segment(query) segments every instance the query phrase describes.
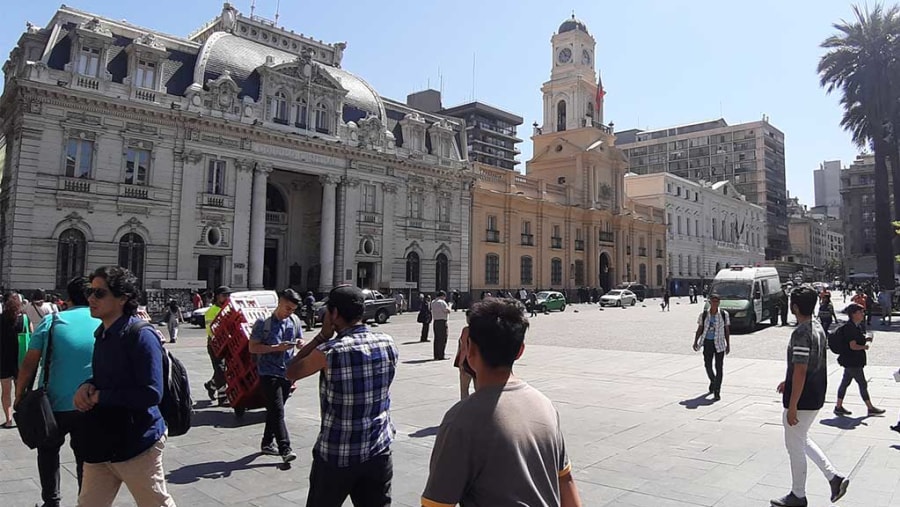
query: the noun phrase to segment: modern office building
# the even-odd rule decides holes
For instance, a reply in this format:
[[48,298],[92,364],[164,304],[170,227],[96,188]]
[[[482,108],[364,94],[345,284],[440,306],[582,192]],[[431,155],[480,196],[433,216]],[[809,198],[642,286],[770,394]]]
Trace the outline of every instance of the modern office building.
[[767,232],[766,259],[777,259],[789,251],[786,201],[785,158],[784,134],[765,119],[731,126],[723,119],[663,129],[646,131],[635,129],[618,132],[616,144],[627,154],[631,173],[648,174],[667,172],[694,181],[702,180],[711,182],[728,181],[748,200],[765,208]]
[[840,191],[842,166],[840,160],[832,160],[821,163],[819,169],[813,171],[815,195],[815,207],[821,209],[823,208],[826,215],[833,218],[841,219],[841,195]]
[[517,145],[523,141],[517,137],[517,128],[524,120],[519,116],[481,102],[475,101],[441,110],[440,114],[465,120],[466,136],[468,155],[470,161],[513,171],[519,163],[517,156],[521,153]]
[[849,167],[841,171],[842,218],[844,229],[844,247],[846,259],[846,271],[848,275],[856,275],[871,274],[874,278],[876,271],[876,264],[875,193],[874,156],[869,154],[860,154]]

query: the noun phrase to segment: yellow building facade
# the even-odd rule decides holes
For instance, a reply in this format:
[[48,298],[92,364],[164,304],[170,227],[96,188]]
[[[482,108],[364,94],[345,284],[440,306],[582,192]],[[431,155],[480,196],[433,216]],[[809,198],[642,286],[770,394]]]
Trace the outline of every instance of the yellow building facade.
[[582,287],[609,289],[623,282],[644,283],[654,295],[661,293],[668,270],[665,264],[666,233],[663,210],[630,202],[624,194],[624,177],[628,169],[627,159],[616,146],[612,129],[603,123],[603,93],[593,69],[594,40],[583,23],[573,18],[563,23],[553,38],[553,68],[550,79],[542,88],[544,99],[544,126],[535,126],[533,140],[533,158],[527,162],[525,174],[478,164],[473,168],[477,178],[473,191],[471,262],[471,291],[477,297],[482,291],[515,290],[520,288],[568,291],[571,300],[575,289]]

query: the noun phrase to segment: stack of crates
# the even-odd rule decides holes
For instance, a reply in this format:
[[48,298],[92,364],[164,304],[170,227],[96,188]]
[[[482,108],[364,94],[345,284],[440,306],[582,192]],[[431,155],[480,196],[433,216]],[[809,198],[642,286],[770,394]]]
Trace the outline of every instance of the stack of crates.
[[210,326],[213,337],[211,343],[214,353],[225,360],[226,394],[231,406],[236,409],[246,409],[257,408],[263,405],[259,389],[259,379],[254,359],[249,351],[249,341],[254,323],[261,318],[267,318],[271,313],[271,309],[260,306],[254,298],[231,298]]

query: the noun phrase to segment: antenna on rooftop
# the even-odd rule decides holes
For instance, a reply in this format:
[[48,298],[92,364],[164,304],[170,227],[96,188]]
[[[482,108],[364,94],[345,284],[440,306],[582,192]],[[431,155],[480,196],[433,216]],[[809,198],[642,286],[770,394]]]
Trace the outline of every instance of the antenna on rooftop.
[[256,0],[251,0],[250,12],[250,16],[251,18],[254,16]]
[[277,26],[279,17],[280,15],[280,0],[277,0],[276,5],[276,10],[274,19],[275,23],[276,27]]

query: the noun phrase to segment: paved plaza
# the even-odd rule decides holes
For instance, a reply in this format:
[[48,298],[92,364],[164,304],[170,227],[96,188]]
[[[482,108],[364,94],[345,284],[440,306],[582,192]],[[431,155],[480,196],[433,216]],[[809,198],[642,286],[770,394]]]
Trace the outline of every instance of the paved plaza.
[[[654,300],[632,308],[599,310],[593,305],[570,305],[566,312],[534,317],[516,373],[551,398],[559,410],[574,472],[585,506],[682,506],[765,507],[769,499],[787,493],[791,477],[782,438],[780,395],[774,389],[784,376],[784,356],[791,327],[771,327],[733,337],[733,353],[725,362],[725,380],[720,403],[704,397],[707,385],[701,355],[689,351],[700,305],[688,305],[685,297],[664,314]],[[191,371],[197,409],[194,428],[185,436],[170,439],[164,456],[170,489],[179,506],[201,507],[224,505],[272,506],[305,505],[311,450],[319,425],[317,379],[304,379],[287,405],[288,425],[299,458],[290,469],[283,469],[279,459],[258,454],[264,413],[250,412],[240,421],[228,410],[210,406],[202,387],[210,372],[201,329],[186,328],[174,350]],[[841,471],[851,474],[851,487],[841,506],[875,507],[900,505],[900,435],[889,430],[900,408],[900,387],[891,376],[900,362],[900,332],[885,332],[875,325],[876,336],[867,371],[874,403],[888,410],[887,417],[867,418],[854,386],[846,397],[852,417],[838,418],[831,414],[840,371],[830,353],[829,397],[811,433]],[[395,505],[416,507],[426,479],[435,432],[444,413],[458,398],[457,372],[449,361],[431,362],[431,344],[419,344],[415,313],[396,316],[380,329],[393,335],[402,355],[392,393],[396,440],[393,446]],[[0,506],[31,506],[40,499],[35,454],[21,444],[15,431],[0,431]],[[811,463],[808,487],[810,506],[829,506],[826,481]],[[75,505],[74,465],[70,451],[64,452],[63,503]],[[464,322],[463,313],[451,314],[450,335],[456,338]],[[130,496],[123,490],[116,505],[131,505]]]

